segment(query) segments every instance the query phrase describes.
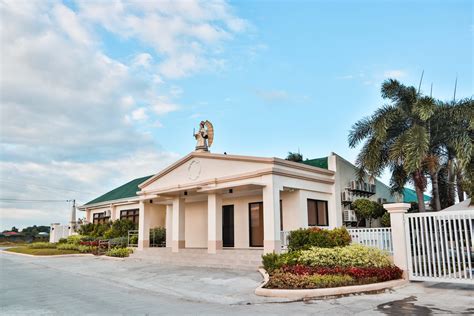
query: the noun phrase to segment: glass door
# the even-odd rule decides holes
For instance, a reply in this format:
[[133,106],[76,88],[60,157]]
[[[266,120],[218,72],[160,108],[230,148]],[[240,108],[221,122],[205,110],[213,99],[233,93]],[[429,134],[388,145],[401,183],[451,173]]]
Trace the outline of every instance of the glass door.
[[264,234],[263,215],[263,202],[259,202],[255,203],[249,203],[249,241],[250,247],[263,247]]
[[227,206],[223,206],[222,223],[223,243],[223,247],[234,247],[234,205],[225,205]]

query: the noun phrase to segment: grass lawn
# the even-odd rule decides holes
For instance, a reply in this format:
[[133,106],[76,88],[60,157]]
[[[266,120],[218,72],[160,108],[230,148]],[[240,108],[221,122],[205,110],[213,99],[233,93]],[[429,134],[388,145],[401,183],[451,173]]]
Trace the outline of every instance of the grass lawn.
[[74,250],[63,250],[51,248],[45,249],[34,249],[26,247],[13,247],[15,248],[9,248],[4,250],[7,251],[18,253],[33,255],[46,256],[60,255],[69,254],[77,254],[81,252]]
[[0,247],[4,247],[17,246],[25,245],[27,243],[23,241],[19,242],[3,241],[4,242],[0,242]]

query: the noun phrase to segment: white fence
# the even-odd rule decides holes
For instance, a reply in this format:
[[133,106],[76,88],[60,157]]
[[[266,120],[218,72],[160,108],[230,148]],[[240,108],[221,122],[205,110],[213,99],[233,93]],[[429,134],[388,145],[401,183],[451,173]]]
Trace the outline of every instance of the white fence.
[[391,228],[360,228],[352,229],[348,229],[351,236],[352,243],[356,243],[368,246],[375,247],[393,254],[393,248]]
[[450,212],[405,214],[405,231],[407,244],[406,248],[408,265],[409,280],[464,283],[470,283],[474,284],[473,273],[473,246],[474,242],[473,237],[474,211],[454,211]]

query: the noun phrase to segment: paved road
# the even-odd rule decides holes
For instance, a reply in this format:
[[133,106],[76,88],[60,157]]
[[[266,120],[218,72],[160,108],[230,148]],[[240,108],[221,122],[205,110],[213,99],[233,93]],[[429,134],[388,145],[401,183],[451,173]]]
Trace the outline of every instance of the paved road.
[[134,260],[118,261],[89,257],[47,258],[34,258],[0,253],[0,313],[4,315],[76,315],[93,314],[100,315],[125,314],[129,315],[180,314],[243,314],[247,315],[262,314],[280,314],[295,315],[320,314],[329,315],[380,314],[393,315],[470,314],[474,313],[474,286],[455,286],[444,284],[431,284],[415,283],[398,290],[380,294],[352,296],[336,299],[291,302],[254,296],[253,291],[261,279],[258,273],[213,269],[165,266]]

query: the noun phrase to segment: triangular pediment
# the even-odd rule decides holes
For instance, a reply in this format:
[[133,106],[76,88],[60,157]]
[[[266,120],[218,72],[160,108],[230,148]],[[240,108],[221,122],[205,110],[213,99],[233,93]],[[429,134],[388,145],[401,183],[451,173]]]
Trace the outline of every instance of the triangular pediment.
[[184,157],[138,186],[144,191],[153,191],[168,187],[185,186],[191,184],[210,180],[255,172],[267,168],[271,168],[274,162],[275,158],[267,158],[243,156],[193,152]]

